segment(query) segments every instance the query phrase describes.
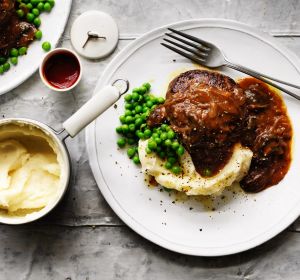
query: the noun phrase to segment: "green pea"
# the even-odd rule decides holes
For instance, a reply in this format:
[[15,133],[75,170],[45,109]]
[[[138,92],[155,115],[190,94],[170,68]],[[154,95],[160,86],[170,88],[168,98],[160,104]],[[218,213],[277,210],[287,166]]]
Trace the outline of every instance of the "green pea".
[[7,60],[7,58],[5,57],[0,57],[0,65],[4,64]]
[[145,112],[147,113],[143,113],[141,116],[142,119],[145,120],[146,120],[149,114],[149,112]]
[[178,174],[182,172],[181,168],[178,166],[173,166],[171,171],[175,174]]
[[175,164],[177,160],[175,157],[168,157],[167,161],[171,163],[171,164]]
[[126,121],[124,120],[126,120],[126,116],[125,115],[121,115],[119,118],[120,121],[123,125]]
[[158,138],[159,138],[159,136],[157,132],[153,132],[155,131],[153,129],[152,137],[153,139]]
[[183,146],[181,145],[180,144],[177,150],[177,154],[180,156],[182,156],[184,154],[184,150],[185,151]]
[[141,85],[147,89],[147,91],[149,91],[151,87],[150,83],[144,83],[145,84]]
[[12,57],[11,56],[10,61],[13,65],[17,65],[18,63],[18,57]]
[[172,143],[172,148],[175,150],[177,150],[180,144],[179,144],[177,140]]
[[150,100],[153,104],[157,104],[158,102],[157,103],[157,98],[153,96],[150,96]]
[[157,148],[157,144],[154,140],[150,139],[152,140],[149,140],[148,144],[148,148],[152,150],[155,150]]
[[31,12],[36,16],[39,16],[40,12],[37,8],[33,8]]
[[148,154],[152,153],[151,149],[150,149],[147,147],[146,146],[145,150],[147,154]]
[[172,164],[170,162],[166,162],[164,166],[166,167],[164,168],[171,169],[172,168]]
[[145,86],[141,86],[138,91],[140,94],[145,94],[148,90]]
[[172,140],[175,136],[175,132],[171,130],[167,132],[167,136],[169,140],[170,138]]
[[53,0],[48,0],[48,2],[51,6],[52,8],[55,4],[55,1]]
[[172,141],[170,139],[166,139],[164,142],[164,143],[166,147],[170,147],[172,145]]
[[149,111],[149,110],[147,106],[143,106],[142,112],[144,113],[148,113]]
[[48,12],[50,12],[52,8],[49,2],[46,2],[44,5],[44,10]]
[[31,10],[33,7],[34,6],[30,3],[27,3],[29,4],[26,4],[26,7],[29,9],[27,10]]
[[125,138],[119,138],[117,141],[117,145],[121,148],[125,146],[126,145],[126,141]]
[[130,110],[125,110],[125,116],[132,116],[132,111]]
[[19,48],[18,53],[19,51],[19,55],[25,55],[27,52],[27,47],[23,47]]
[[162,139],[160,137],[156,137],[154,138],[153,138],[157,144],[161,144],[162,143]]
[[153,106],[153,102],[149,100],[146,102],[146,106],[149,108],[151,108]]
[[13,57],[17,57],[19,54],[17,49],[16,48],[12,48],[10,51],[10,56]]
[[120,134],[121,133],[123,132],[122,127],[123,126],[120,126],[116,128],[116,132]]
[[208,177],[212,175],[212,173],[211,169],[207,168],[206,167],[203,171],[203,175],[206,177]]
[[140,105],[138,105],[135,107],[135,111],[138,113],[142,113],[143,109],[144,108]]
[[134,101],[138,101],[139,99],[139,94],[137,92],[133,92],[132,94],[132,98]]
[[41,19],[37,17],[33,20],[33,22],[36,27],[39,27],[41,24]]
[[42,46],[43,50],[47,52],[51,49],[51,45],[50,42],[45,41],[47,42],[43,42]]
[[127,153],[128,157],[131,158],[135,155],[136,151],[136,149],[134,148],[128,148]]
[[35,33],[35,38],[39,40],[42,38],[42,32],[43,31],[39,30]]
[[0,75],[2,75],[5,71],[4,70],[4,66],[2,65],[0,65]]
[[38,11],[43,11],[44,9],[44,5],[42,2],[38,3],[37,8],[38,9],[40,10]]
[[160,137],[162,140],[166,140],[168,137],[167,133],[166,132],[162,132],[164,133],[161,133]]
[[122,126],[122,130],[124,134],[128,133],[129,132],[129,128],[127,124],[123,124]]
[[167,130],[168,125],[166,124],[162,124],[161,127],[162,130],[165,131]]
[[25,14],[23,10],[22,9],[18,9],[16,12],[19,18],[20,16],[20,18],[24,17],[24,13]]
[[143,139],[144,137],[143,131],[142,133],[139,129],[137,132],[136,130],[136,134],[139,139]]
[[138,117],[137,119],[136,117],[135,124],[138,128],[139,127],[143,124],[143,122],[142,118]]
[[137,129],[136,128],[134,124],[129,124],[129,131],[133,132]]
[[134,156],[133,158],[133,162],[136,164],[139,164],[140,162],[140,160],[138,156]]
[[147,139],[151,137],[152,133],[150,129],[146,129],[144,132],[144,134]]
[[128,103],[125,104],[125,109],[130,110],[133,108],[132,104]]
[[128,124],[132,123],[134,120],[135,119],[131,116],[126,116],[125,119],[125,123]]
[[157,100],[159,104],[163,104],[165,101],[166,100],[162,97],[158,97],[158,99]]
[[3,64],[3,68],[6,73],[10,68],[10,64],[7,62]]
[[131,94],[127,94],[128,95],[125,95],[124,99],[126,100],[124,101],[130,102],[132,99],[132,95]]
[[150,100],[150,96],[149,95],[145,95],[144,98],[144,99],[146,102]]
[[26,18],[28,22],[33,22],[34,18],[35,18],[34,14],[30,13],[27,13]]

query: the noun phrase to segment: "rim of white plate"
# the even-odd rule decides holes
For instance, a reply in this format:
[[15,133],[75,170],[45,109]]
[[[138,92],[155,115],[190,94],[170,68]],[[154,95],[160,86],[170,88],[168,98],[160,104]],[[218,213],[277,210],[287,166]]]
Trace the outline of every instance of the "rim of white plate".
[[[282,219],[268,230],[247,241],[228,246],[216,247],[206,247],[186,246],[172,242],[146,228],[126,212],[114,197],[104,179],[97,158],[97,148],[95,136],[95,127],[96,123],[95,121],[86,128],[86,142],[90,165],[99,189],[107,202],[120,219],[134,231],[148,240],[166,249],[183,254],[198,256],[221,256],[233,254],[248,250],[260,245],[274,237],[289,226],[293,222],[297,219],[300,214],[300,206],[293,209]],[[276,41],[269,34],[261,32],[250,26],[233,20],[206,18],[208,19],[189,20],[177,22],[162,26],[154,29],[146,33],[125,47],[109,64],[105,69],[98,81],[95,91],[106,84],[117,69],[138,49],[145,44],[163,34],[168,27],[188,29],[206,27],[217,27],[226,28],[243,32],[248,34],[268,44],[286,58],[297,71],[300,75],[300,60],[296,55]]]

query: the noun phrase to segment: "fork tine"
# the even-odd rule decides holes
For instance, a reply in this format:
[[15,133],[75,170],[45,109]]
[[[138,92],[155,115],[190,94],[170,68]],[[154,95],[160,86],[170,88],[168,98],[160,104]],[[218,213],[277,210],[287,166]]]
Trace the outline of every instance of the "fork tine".
[[200,44],[195,44],[190,41],[188,41],[179,37],[175,36],[174,35],[169,33],[165,33],[165,35],[170,37],[181,42],[186,44],[195,48],[203,51],[207,51],[207,48],[204,47]]
[[194,55],[189,54],[174,47],[164,43],[162,43],[160,44],[167,48],[187,58],[199,64],[203,64],[204,60]]
[[208,56],[208,54],[200,51],[198,51],[186,46],[175,42],[164,38],[163,40],[178,47],[194,54],[197,56],[199,56],[204,59]]
[[205,48],[206,48],[207,51],[210,50],[210,47],[209,47],[207,42],[196,37],[182,32],[180,31],[178,31],[172,28],[169,28],[167,29],[179,35],[181,35],[181,36],[191,40],[200,44]]

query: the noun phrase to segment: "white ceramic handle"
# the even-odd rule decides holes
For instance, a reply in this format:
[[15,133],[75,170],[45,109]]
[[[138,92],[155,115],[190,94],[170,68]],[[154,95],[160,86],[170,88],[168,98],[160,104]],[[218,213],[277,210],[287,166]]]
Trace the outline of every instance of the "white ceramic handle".
[[113,86],[106,86],[98,92],[73,115],[63,123],[63,127],[68,133],[72,138],[78,133],[85,127],[94,120],[119,99],[120,94],[118,89]]

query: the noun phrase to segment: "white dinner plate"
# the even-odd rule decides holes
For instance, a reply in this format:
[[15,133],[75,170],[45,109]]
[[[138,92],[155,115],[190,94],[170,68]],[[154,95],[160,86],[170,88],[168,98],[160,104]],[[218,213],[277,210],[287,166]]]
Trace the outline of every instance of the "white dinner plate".
[[5,93],[13,89],[25,81],[35,73],[39,66],[46,52],[42,48],[42,42],[46,41],[50,42],[53,48],[57,45],[61,36],[62,35],[70,13],[72,2],[72,0],[56,0],[55,5],[50,13],[45,12],[40,15],[42,22],[40,28],[43,33],[42,41],[36,40],[30,44],[27,53],[27,55],[19,57],[18,64],[17,66],[11,66],[9,71],[0,76],[0,95]]
[[[300,215],[300,188],[299,184],[300,148],[299,138],[300,132],[300,103],[289,96],[283,95],[294,128],[293,161],[288,173],[279,184],[257,194],[245,194],[240,191],[227,190],[224,196],[214,201],[204,200],[200,201],[192,199],[175,201],[176,197],[158,187],[154,188],[147,187],[140,169],[129,160],[125,151],[119,151],[116,144],[117,136],[114,128],[119,125],[118,116],[123,113],[123,98],[117,102],[117,108],[112,107],[89,126],[86,132],[86,141],[91,167],[100,190],[111,207],[120,218],[137,233],[157,244],[170,250],[190,255],[205,256],[216,256],[236,253],[255,247],[270,239],[287,227]],[[282,79],[296,83],[300,81],[300,64],[298,58],[271,37],[248,26],[237,22],[215,19],[203,19],[176,23],[156,29],[144,35],[129,45],[116,56],[103,73],[96,87],[98,89],[118,78],[126,78],[130,81],[131,89],[147,81],[151,81],[153,94],[163,95],[170,80],[177,74],[189,69],[196,69],[196,65],[163,47],[160,44],[167,27],[173,27],[212,42],[221,48],[232,61]],[[242,77],[242,74],[223,67],[220,72],[234,78]]]

